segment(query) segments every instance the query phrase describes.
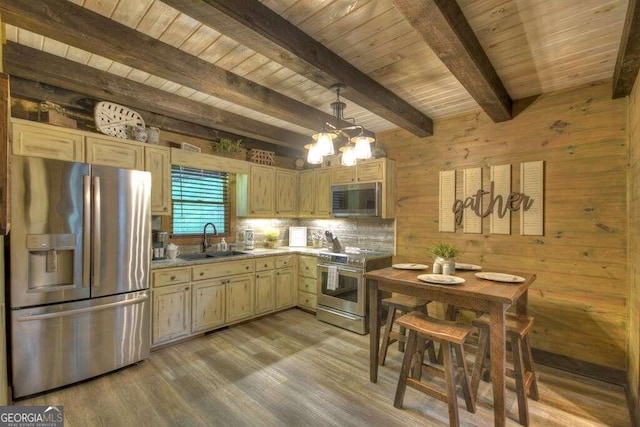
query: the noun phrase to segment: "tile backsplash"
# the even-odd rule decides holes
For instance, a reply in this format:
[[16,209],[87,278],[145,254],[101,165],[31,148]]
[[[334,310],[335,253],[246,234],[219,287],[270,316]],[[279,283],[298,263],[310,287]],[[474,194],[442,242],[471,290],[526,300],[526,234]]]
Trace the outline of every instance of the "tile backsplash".
[[238,219],[237,229],[241,231],[251,227],[254,231],[254,239],[256,247],[260,247],[264,239],[264,234],[267,229],[272,228],[279,230],[280,234],[281,246],[287,246],[289,239],[288,227],[299,226],[307,227],[307,245],[312,246],[311,236],[313,232],[320,232],[324,237],[324,232],[329,229],[338,240],[343,247],[355,247],[388,251],[394,254],[395,223],[393,219],[386,220],[374,218],[332,219],[245,219]]

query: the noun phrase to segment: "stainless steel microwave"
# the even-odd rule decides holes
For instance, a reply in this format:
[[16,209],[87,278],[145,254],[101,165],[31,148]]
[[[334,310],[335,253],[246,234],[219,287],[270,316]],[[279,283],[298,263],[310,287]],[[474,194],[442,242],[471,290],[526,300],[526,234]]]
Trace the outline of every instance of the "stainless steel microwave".
[[339,185],[332,186],[332,203],[333,215],[337,217],[380,217],[382,208],[381,204],[381,182],[373,183],[362,183]]

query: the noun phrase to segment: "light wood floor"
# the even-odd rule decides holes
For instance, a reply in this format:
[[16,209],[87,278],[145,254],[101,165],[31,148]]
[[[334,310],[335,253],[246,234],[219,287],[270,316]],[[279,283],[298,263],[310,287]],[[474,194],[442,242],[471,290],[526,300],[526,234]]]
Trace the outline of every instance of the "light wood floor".
[[[294,309],[156,351],[144,362],[80,384],[17,402],[18,405],[64,404],[66,426],[199,426],[432,426],[448,424],[447,405],[410,388],[406,391],[404,410],[395,409],[392,405],[401,358],[395,346],[390,349],[386,367],[381,367],[377,385],[368,381],[368,338],[317,321],[313,315]],[[630,422],[623,388],[537,365],[540,401],[528,401],[532,426],[629,426]],[[462,426],[493,426],[491,384],[481,383],[476,414],[467,413],[461,397],[458,404]],[[517,407],[514,391],[507,390],[508,425],[517,425]]]

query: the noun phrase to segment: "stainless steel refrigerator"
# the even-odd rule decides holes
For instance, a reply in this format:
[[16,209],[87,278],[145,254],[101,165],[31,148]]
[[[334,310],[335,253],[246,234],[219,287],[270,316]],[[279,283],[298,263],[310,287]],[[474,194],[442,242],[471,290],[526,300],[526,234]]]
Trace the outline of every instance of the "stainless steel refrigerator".
[[150,225],[150,173],[47,159],[13,156],[11,160],[11,227],[9,243],[11,365],[13,398],[22,397],[76,382],[137,362],[148,356],[150,344],[150,306],[149,277],[151,236]]

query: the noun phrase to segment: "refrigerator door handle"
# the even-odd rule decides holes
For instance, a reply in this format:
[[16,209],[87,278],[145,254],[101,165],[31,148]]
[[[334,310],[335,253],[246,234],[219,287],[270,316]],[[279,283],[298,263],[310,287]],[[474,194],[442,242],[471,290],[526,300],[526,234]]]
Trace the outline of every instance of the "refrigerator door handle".
[[89,286],[90,280],[90,254],[91,248],[90,244],[91,240],[91,195],[91,177],[86,174],[83,178],[83,236],[82,257],[83,261],[82,282],[82,287],[85,288]]
[[17,321],[21,322],[34,321],[55,318],[70,316],[83,313],[92,312],[118,307],[142,303],[148,300],[148,296],[144,295],[136,298],[100,305],[65,311],[59,312],[30,315],[17,318]]
[[92,232],[93,236],[92,245],[93,252],[92,279],[92,283],[93,287],[100,287],[100,274],[101,269],[100,265],[101,255],[100,248],[101,250],[101,231],[100,227],[101,223],[101,215],[100,217],[101,206],[100,177],[93,177],[93,205],[92,209],[93,217]]

